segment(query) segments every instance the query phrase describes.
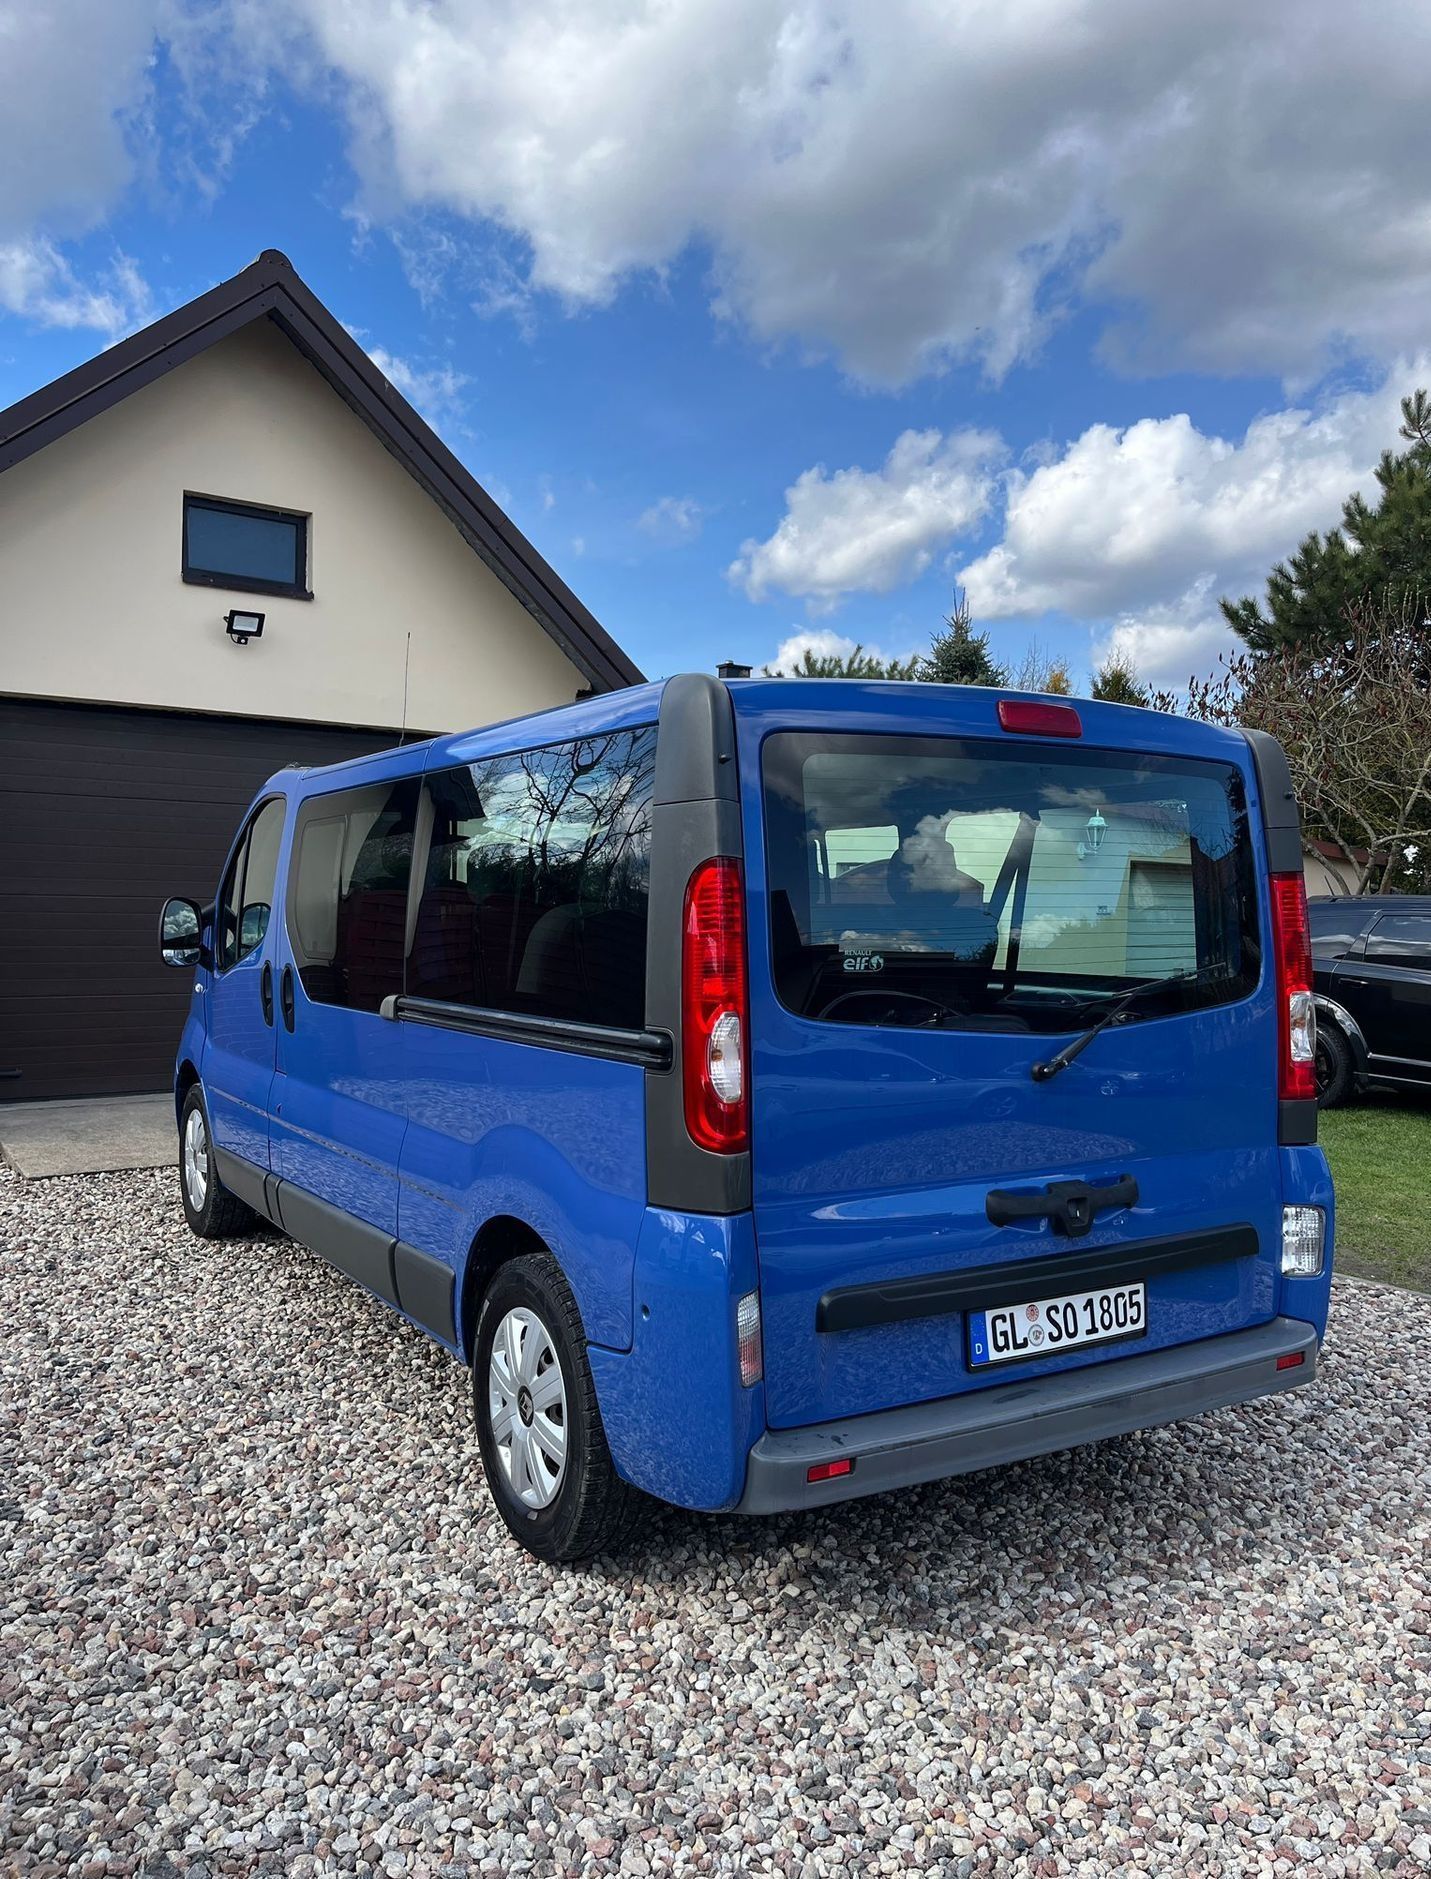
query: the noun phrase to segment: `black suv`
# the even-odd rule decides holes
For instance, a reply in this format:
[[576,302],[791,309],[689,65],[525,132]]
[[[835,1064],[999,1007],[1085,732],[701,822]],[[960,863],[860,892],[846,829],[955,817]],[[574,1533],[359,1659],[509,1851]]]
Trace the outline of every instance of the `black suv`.
[[1367,1083],[1431,1087],[1431,896],[1394,895],[1347,898],[1313,898],[1309,902],[1318,1039],[1315,1063],[1319,1098],[1324,1107],[1339,1103]]

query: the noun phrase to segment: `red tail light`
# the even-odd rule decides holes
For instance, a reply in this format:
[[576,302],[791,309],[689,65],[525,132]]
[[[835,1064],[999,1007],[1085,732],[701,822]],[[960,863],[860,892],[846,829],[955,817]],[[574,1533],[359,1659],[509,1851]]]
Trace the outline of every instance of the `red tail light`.
[[1284,1100],[1315,1099],[1315,1019],[1312,988],[1312,963],[1304,878],[1300,872],[1270,876],[1279,1028],[1279,1097]]
[[685,1121],[690,1136],[699,1146],[720,1153],[744,1152],[749,1142],[747,1053],[748,1003],[742,870],[738,860],[722,857],[703,862],[690,877],[685,897],[682,964],[682,1051]]
[[1047,736],[1080,737],[1082,728],[1079,713],[1073,706],[1059,703],[1012,699],[1001,699],[996,708],[1001,729],[1011,732]]

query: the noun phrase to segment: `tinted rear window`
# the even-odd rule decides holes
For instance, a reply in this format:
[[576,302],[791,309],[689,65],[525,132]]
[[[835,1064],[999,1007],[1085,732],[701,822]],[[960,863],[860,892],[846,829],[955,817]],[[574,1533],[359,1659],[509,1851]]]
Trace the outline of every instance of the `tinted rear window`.
[[1259,965],[1255,880],[1241,778],[1232,765],[1105,751],[1025,748],[949,739],[782,733],[766,741],[764,763],[773,953],[778,995],[797,1014],[838,1022],[1057,1032],[1133,986],[1149,988],[1133,1015],[1153,1015],[1232,1001],[1253,989]]

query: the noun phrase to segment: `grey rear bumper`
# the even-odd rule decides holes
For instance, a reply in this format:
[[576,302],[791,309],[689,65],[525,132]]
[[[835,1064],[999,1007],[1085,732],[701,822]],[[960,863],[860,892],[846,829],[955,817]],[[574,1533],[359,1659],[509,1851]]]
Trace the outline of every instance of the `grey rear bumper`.
[[[1304,1385],[1315,1376],[1318,1344],[1313,1326],[1281,1316],[1252,1329],[1021,1382],[989,1386],[959,1396],[791,1430],[765,1432],[750,1452],[745,1490],[737,1512],[763,1513],[817,1506],[973,1471],[1103,1439]],[[846,1457],[855,1463],[850,1475],[810,1484],[806,1473],[812,1465]],[[1299,1353],[1302,1364],[1278,1370],[1276,1360]]]

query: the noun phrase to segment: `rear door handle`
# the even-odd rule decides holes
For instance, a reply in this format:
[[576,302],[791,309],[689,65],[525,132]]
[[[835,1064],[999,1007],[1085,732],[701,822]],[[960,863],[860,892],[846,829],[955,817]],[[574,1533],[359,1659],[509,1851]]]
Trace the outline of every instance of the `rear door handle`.
[[1080,1181],[1052,1182],[1040,1193],[1022,1193],[1004,1190],[991,1190],[986,1197],[986,1216],[992,1225],[1004,1226],[1021,1219],[1048,1218],[1055,1232],[1078,1238],[1088,1232],[1098,1211],[1134,1206],[1140,1197],[1136,1178],[1126,1174],[1108,1185],[1094,1187]]
[[260,986],[262,1010],[265,1024],[271,1027],[273,1023],[273,999],[272,968],[270,963],[265,962],[262,969]]
[[283,969],[280,986],[280,1000],[285,1028],[291,1034],[295,1029],[295,1006],[293,972],[291,965],[286,964]]

